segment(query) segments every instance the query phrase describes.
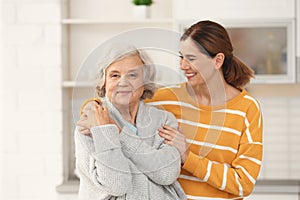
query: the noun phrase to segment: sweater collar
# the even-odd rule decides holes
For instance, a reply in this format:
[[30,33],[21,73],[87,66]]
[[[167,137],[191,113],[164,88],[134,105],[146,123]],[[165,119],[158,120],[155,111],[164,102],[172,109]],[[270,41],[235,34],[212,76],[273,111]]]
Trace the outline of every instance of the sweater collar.
[[[107,107],[110,115],[113,120],[121,127],[126,126],[128,122],[123,118],[121,114],[118,110],[107,97],[105,97],[100,100],[104,103],[102,104]],[[137,114],[136,119],[136,126],[137,128],[149,124],[151,119],[149,114],[150,113],[146,112],[146,107],[145,103],[141,100],[140,100]]]

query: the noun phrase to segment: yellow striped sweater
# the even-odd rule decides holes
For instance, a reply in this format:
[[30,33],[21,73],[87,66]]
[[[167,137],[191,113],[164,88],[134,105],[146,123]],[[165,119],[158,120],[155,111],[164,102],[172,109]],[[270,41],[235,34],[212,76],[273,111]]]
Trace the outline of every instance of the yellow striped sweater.
[[242,199],[251,193],[259,173],[261,165],[263,148],[262,143],[262,117],[259,102],[244,90],[237,96],[226,103],[226,105],[215,107],[199,105],[195,103],[186,90],[186,82],[172,87],[159,89],[151,100],[145,101],[150,104],[157,106],[174,114],[181,128],[187,139],[189,146],[187,159],[183,165],[179,181],[189,199],[206,199],[210,197],[218,199]]

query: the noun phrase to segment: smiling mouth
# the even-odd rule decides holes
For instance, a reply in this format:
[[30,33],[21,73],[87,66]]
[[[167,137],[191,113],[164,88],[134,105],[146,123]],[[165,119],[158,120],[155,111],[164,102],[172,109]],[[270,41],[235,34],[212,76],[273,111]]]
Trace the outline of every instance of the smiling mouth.
[[116,93],[123,94],[127,94],[132,92],[130,91],[117,91]]
[[197,74],[195,73],[187,73],[185,74],[188,79],[192,78]]

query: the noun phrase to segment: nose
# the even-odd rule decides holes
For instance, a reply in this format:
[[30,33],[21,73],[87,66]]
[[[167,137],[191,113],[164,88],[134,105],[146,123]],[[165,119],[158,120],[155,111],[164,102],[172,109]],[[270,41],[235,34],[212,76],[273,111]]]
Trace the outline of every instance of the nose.
[[125,75],[121,76],[121,78],[119,80],[118,85],[121,86],[127,86],[128,84],[128,80],[126,75]]
[[180,66],[181,70],[186,70],[190,68],[190,64],[186,59],[182,58],[180,61]]

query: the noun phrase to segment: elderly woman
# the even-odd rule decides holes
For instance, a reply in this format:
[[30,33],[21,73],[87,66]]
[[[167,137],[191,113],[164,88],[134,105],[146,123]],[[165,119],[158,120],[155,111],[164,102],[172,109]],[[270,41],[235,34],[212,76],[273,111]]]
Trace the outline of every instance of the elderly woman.
[[107,52],[106,59],[100,66],[100,73],[97,89],[100,100],[92,101],[83,106],[81,117],[77,124],[80,128],[75,129],[76,163],[76,167],[80,180],[79,198],[87,200],[99,199],[130,199],[134,200],[143,199],[167,200],[186,199],[182,189],[176,180],[180,172],[181,164],[179,151],[174,147],[164,144],[164,139],[159,136],[158,128],[165,124],[172,127],[177,128],[177,122],[174,116],[168,112],[154,108],[143,103],[144,98],[152,98],[155,88],[153,82],[155,74],[155,69],[146,54],[129,45],[114,45]]

